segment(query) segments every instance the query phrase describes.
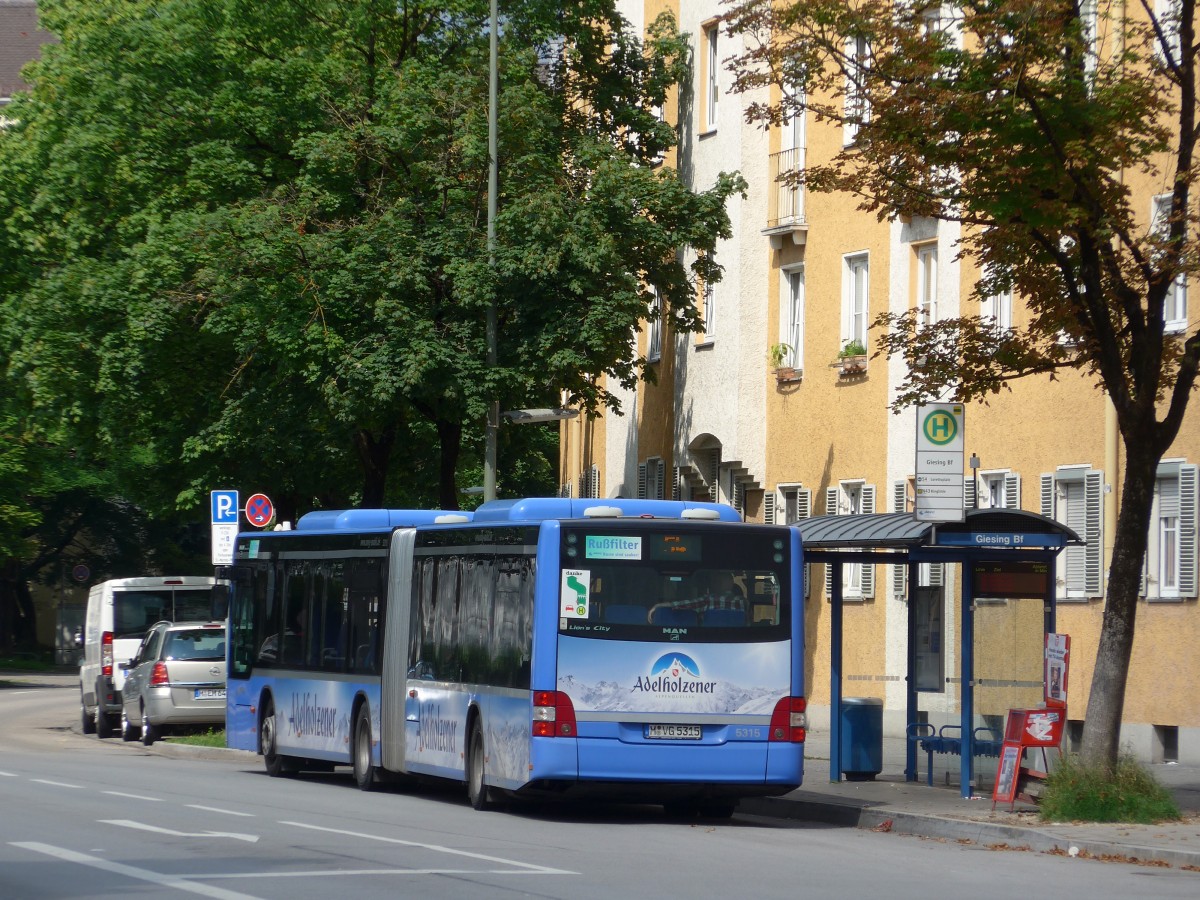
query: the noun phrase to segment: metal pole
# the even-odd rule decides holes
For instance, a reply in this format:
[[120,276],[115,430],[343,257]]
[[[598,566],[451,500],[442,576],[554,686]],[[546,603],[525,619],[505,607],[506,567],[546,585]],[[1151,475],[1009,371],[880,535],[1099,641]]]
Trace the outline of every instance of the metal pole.
[[[497,102],[498,88],[498,19],[497,0],[490,0],[488,141],[489,160],[487,226],[487,243],[489,270],[493,276],[486,320],[487,363],[490,370],[497,366],[497,313],[495,295],[495,223],[497,204],[498,176]],[[489,402],[485,438],[485,452],[483,485],[485,502],[496,499],[497,452],[500,406],[498,398]]]

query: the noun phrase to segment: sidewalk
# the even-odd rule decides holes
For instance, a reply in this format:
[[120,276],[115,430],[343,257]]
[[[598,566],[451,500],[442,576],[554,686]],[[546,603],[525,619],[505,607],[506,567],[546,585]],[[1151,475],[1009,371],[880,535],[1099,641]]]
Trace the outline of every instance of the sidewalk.
[[958,758],[934,755],[934,787],[925,785],[925,753],[918,753],[919,782],[904,781],[906,743],[903,738],[883,737],[883,772],[873,781],[829,782],[829,733],[809,732],[806,748],[805,786],[782,797],[742,801],[739,809],[745,813],[916,835],[929,838],[967,841],[1000,849],[1016,849],[1190,868],[1200,872],[1200,767],[1163,764],[1150,766],[1153,775],[1172,792],[1185,817],[1183,822],[1157,825],[1098,824],[1053,824],[1041,822],[1033,805],[1018,801],[1012,811],[1005,803],[992,808],[991,791],[995,760],[985,759],[978,763],[979,796],[968,800],[960,797]]

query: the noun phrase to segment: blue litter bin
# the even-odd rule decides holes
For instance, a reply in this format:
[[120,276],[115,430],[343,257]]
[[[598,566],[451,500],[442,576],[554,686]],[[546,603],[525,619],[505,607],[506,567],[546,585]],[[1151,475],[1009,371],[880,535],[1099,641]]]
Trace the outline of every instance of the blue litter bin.
[[851,781],[873,780],[882,770],[882,735],[883,701],[877,698],[859,697],[842,698],[840,719],[841,739],[840,768],[844,777]]

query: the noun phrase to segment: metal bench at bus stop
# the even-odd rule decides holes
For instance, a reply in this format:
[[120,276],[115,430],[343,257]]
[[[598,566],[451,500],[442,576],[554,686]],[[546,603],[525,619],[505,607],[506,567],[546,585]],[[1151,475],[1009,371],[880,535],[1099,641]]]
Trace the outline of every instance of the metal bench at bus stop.
[[[910,743],[916,742],[920,749],[927,753],[927,785],[932,786],[932,767],[934,754],[962,756],[961,725],[945,725],[936,730],[930,722],[910,723],[907,727],[907,738]],[[994,731],[986,726],[982,726],[974,730],[974,752],[976,756],[999,758],[1002,741]]]

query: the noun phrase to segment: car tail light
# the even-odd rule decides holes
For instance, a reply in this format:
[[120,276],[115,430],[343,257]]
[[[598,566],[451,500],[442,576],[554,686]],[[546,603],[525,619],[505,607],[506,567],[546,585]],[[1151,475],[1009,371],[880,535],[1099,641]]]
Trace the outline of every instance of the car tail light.
[[774,708],[770,723],[769,741],[790,742],[805,742],[807,725],[806,700],[803,696],[797,697],[789,697],[780,698]]
[[103,632],[101,640],[101,657],[102,675],[106,677],[112,677],[113,673],[113,636],[112,632]]
[[564,692],[550,691],[534,691],[533,696],[533,712],[532,735],[539,737],[576,737],[576,720],[574,708],[569,697]]
[[149,683],[152,686],[162,686],[169,685],[169,681],[166,663],[159,660],[154,666]]

